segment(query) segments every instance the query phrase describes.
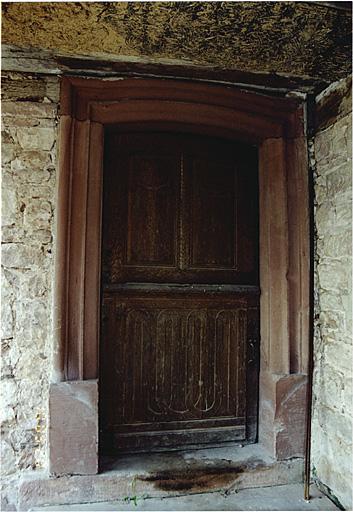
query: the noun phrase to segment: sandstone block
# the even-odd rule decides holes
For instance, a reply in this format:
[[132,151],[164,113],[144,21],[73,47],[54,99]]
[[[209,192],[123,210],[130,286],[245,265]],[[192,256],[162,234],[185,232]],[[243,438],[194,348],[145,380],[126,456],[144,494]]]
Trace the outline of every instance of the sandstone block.
[[276,443],[277,458],[284,459],[290,457],[299,457],[303,456],[304,450],[305,428],[305,418],[306,390],[307,380],[306,376],[293,374],[278,381],[278,390],[277,405],[275,415],[276,422],[279,426]]
[[[39,477],[23,479],[19,490],[20,498],[19,502],[21,512],[36,506],[76,503],[84,503],[109,501],[133,495],[141,496],[145,495],[150,497],[157,496],[179,495],[185,494],[185,489],[169,491],[158,488],[153,480],[149,481],[153,474],[144,468],[138,467],[131,470],[125,469],[115,472],[109,472],[98,475],[92,475],[52,478]],[[240,475],[236,474],[232,480],[230,476],[227,486],[237,490],[255,487],[267,487],[273,485],[302,482],[303,465],[301,460],[296,459],[292,461],[283,461],[279,463],[266,465],[260,461],[245,463],[246,469]],[[209,485],[203,486],[197,486],[197,480],[191,482],[199,492],[224,491],[225,484],[222,478],[220,483],[216,478]]]
[[97,381],[71,381],[51,385],[49,400],[49,414],[50,418],[49,431],[50,454],[49,459],[50,473],[54,475],[75,474],[88,475],[97,473],[98,469],[98,394]]
[[[260,442],[264,444],[271,454],[280,460],[295,457],[302,457],[304,448],[306,389],[307,378],[305,375],[295,374],[284,376],[270,374],[264,371],[260,376],[260,404],[259,419],[260,429],[259,436]],[[267,425],[266,429],[263,425]]]

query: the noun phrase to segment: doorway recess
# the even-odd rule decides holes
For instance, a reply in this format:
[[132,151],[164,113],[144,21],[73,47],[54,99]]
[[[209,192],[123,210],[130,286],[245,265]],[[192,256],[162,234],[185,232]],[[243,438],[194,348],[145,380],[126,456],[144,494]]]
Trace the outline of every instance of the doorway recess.
[[[113,125],[126,132],[133,126],[144,125],[150,129],[195,134],[238,141],[258,147],[259,171],[259,263],[261,352],[260,356],[258,440],[276,460],[303,456],[306,401],[305,397],[308,343],[309,247],[307,154],[302,101],[291,98],[275,98],[214,84],[143,78],[112,80],[84,79],[67,77],[62,80],[60,124],[60,171],[58,188],[57,241],[55,289],[55,380],[50,393],[50,469],[53,474],[91,474],[98,472],[98,399],[101,293],[102,189],[103,173],[104,135]],[[83,388],[90,402],[90,419],[80,423],[79,408],[75,418],[63,420],[67,399],[79,403]],[[77,461],[76,438],[74,421],[80,425],[80,440],[86,439],[90,444],[86,459]],[[55,456],[61,449],[61,458]]]

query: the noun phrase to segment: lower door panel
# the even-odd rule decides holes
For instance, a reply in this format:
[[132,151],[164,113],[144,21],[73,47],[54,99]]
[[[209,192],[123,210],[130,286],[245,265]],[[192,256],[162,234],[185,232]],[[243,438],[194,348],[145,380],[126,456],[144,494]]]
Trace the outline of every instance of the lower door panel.
[[221,291],[221,287],[204,287],[197,290],[184,287],[165,290],[162,285],[159,290],[127,289],[113,289],[104,291],[101,355],[101,367],[105,369],[101,376],[101,428],[103,451],[110,453],[125,451],[179,448],[183,446],[207,443],[214,445],[227,441],[254,442],[256,435],[256,420],[258,381],[258,294],[256,289],[237,292]]

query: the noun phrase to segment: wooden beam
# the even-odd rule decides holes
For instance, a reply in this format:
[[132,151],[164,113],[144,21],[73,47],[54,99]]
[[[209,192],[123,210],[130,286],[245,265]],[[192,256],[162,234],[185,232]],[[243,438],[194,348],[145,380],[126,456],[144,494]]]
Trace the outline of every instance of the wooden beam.
[[94,77],[131,77],[135,76],[148,77],[172,78],[182,80],[214,82],[237,86],[237,87],[282,96],[291,91],[317,94],[328,86],[329,82],[317,77],[310,77],[270,72],[249,72],[236,69],[228,69],[210,65],[192,64],[188,61],[178,61],[172,62],[161,59],[131,58],[130,56],[108,57],[73,55],[67,55],[43,49],[26,49],[4,44],[2,48],[2,71],[13,71],[30,73]]

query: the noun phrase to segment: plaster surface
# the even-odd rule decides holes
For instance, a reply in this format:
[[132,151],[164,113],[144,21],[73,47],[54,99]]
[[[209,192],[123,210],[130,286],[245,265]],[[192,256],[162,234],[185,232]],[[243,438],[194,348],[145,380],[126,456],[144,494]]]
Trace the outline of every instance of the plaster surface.
[[161,60],[173,62],[201,64],[215,66],[219,68],[315,77],[330,82],[347,75],[351,68],[351,56],[350,41],[351,19],[349,12],[310,2],[95,2],[3,3],[2,34],[3,43],[20,47],[49,49],[70,54],[104,56],[143,58],[152,61]]

